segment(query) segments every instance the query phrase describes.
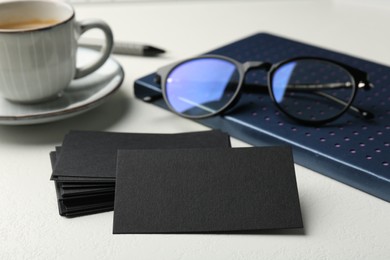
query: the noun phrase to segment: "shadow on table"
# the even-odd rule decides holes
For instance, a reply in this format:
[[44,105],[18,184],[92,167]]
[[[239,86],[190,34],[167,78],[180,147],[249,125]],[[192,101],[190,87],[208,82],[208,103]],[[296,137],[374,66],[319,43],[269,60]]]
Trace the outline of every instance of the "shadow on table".
[[72,130],[89,130],[104,131],[122,119],[131,108],[131,98],[122,91],[117,91],[107,102],[96,108],[74,117],[59,121],[35,125],[15,126],[0,126],[0,138],[2,143],[9,143],[25,145],[31,145],[57,143],[61,143],[65,134]]

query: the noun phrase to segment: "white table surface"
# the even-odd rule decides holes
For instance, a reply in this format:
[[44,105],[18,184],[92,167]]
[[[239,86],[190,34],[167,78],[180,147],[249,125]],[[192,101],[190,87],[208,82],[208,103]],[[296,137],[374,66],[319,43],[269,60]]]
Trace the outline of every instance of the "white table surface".
[[[218,235],[112,235],[113,212],[109,212],[71,219],[58,216],[54,184],[49,179],[51,172],[49,153],[70,129],[134,132],[166,133],[205,130],[206,127],[135,99],[133,95],[133,84],[134,80],[153,71],[164,64],[201,53],[254,33],[264,31],[288,37],[382,63],[390,66],[390,6],[383,1],[365,2],[341,1],[167,1],[86,5],[76,5],[77,17],[81,19],[94,17],[106,20],[111,26],[117,39],[148,43],[166,48],[168,53],[160,58],[149,58],[122,56],[115,57],[124,67],[126,77],[120,91],[100,107],[79,116],[58,122],[28,126],[0,126],[0,259],[390,259],[390,205],[386,202],[297,165],[295,166],[304,224],[304,234]],[[248,146],[242,142],[233,140],[233,146]]]

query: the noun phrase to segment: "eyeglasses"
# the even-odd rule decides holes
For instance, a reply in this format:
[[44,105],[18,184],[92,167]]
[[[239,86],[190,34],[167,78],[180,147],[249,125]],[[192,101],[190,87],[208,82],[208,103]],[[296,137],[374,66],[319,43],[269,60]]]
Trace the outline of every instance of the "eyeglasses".
[[[243,91],[259,93],[267,90],[277,108],[290,118],[300,123],[310,125],[319,125],[327,123],[339,117],[347,111],[352,111],[366,119],[370,119],[375,116],[370,112],[352,105],[354,99],[359,88],[367,90],[372,88],[372,84],[367,80],[367,73],[344,64],[324,58],[308,57],[298,57],[273,64],[265,62],[252,61],[241,63],[228,57],[216,55],[205,55],[175,63],[157,70],[158,80],[161,85],[163,98],[170,109],[178,115],[188,118],[196,119],[210,117],[232,108],[237,102]],[[248,72],[257,69],[268,71],[268,81],[267,86],[252,84],[245,84],[245,77]]]

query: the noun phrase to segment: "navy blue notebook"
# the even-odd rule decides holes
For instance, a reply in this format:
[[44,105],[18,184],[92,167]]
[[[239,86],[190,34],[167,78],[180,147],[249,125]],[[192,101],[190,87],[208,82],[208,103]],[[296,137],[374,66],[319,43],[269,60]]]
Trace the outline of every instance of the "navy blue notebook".
[[[244,93],[235,108],[223,115],[195,121],[212,128],[223,130],[232,136],[255,146],[282,144],[290,144],[293,148],[295,162],[306,167],[390,202],[390,68],[382,65],[317,47],[265,33],[259,33],[208,52],[228,56],[242,62],[253,60],[275,63],[290,58],[298,56],[316,56],[328,58],[347,64],[365,71],[369,74],[369,79],[375,86],[371,91],[358,91],[354,104],[375,113],[375,120],[367,121],[347,112],[342,117],[328,125],[317,127],[303,126],[289,120],[279,112],[267,94]],[[161,92],[160,87],[154,80],[156,74],[152,73],[135,81],[135,94],[137,98],[144,99]],[[246,80],[252,82],[265,79],[265,72],[255,71],[248,74]],[[153,104],[167,109],[163,99],[153,100]]]

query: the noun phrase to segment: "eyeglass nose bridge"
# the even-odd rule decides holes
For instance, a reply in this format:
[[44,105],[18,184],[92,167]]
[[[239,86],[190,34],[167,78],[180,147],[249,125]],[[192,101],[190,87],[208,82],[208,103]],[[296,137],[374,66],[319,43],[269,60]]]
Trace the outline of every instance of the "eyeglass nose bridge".
[[268,71],[271,69],[272,65],[271,63],[259,61],[248,61],[244,63],[243,62],[243,67],[245,72],[249,71],[250,70],[259,69],[263,70]]
[[[257,61],[248,61],[244,63],[242,63],[243,74],[243,78],[244,76],[243,83],[245,80],[245,76],[248,71],[258,69],[264,70],[268,72],[271,68],[272,68],[273,64],[267,62]],[[220,112],[223,114],[227,113],[230,109],[236,105],[241,96],[241,93],[238,93],[229,105],[222,111]],[[256,86],[256,90],[258,87],[259,86]]]

